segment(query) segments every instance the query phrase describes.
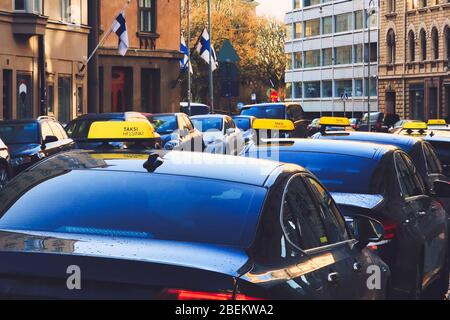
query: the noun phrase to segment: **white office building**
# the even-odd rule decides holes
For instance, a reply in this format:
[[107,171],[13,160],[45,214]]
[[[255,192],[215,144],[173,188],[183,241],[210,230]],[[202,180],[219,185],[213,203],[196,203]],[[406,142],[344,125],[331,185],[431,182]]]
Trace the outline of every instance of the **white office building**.
[[[300,102],[306,112],[318,115],[343,115],[345,109],[347,116],[360,116],[369,110],[367,89],[370,81],[370,108],[371,112],[378,110],[377,92],[378,52],[378,0],[292,0],[292,10],[286,14],[287,34],[285,49],[287,55],[286,88],[286,101]],[[369,58],[370,57],[370,80],[368,82]]]

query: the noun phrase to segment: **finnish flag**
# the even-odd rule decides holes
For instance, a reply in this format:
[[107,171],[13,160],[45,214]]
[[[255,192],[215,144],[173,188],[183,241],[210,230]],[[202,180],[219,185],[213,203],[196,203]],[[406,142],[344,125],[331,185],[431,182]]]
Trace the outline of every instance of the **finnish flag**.
[[180,62],[181,70],[182,72],[186,72],[189,65],[189,70],[192,74],[193,72],[192,66],[189,62],[189,50],[186,44],[185,39],[183,34],[181,34],[181,39],[180,52],[183,53],[183,57]]
[[218,67],[216,54],[214,49],[211,43],[209,35],[208,30],[205,28],[201,36],[197,45],[196,50],[204,61],[209,64],[210,54],[211,54],[212,67],[212,71],[215,71]]
[[125,16],[125,12],[121,12],[116,18],[114,22],[112,30],[115,32],[119,39],[118,51],[120,55],[125,56],[127,52],[129,47],[129,43],[127,27]]

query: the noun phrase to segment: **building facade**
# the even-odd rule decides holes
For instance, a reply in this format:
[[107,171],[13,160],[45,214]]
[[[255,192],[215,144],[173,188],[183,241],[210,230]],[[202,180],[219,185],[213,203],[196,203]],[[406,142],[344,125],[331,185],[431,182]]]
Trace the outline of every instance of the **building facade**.
[[87,84],[87,77],[79,73],[84,59],[87,55],[87,44],[89,29],[87,25],[87,0],[0,0],[0,95],[2,104],[0,110],[0,119],[15,119],[34,118],[41,115],[52,115],[56,117],[62,122],[66,122],[80,114],[86,111],[87,102],[86,98]]
[[[180,69],[180,55],[181,1],[159,0],[133,0],[125,10],[130,48],[126,56],[122,57],[117,51],[118,39],[114,33],[108,36],[98,51],[97,56],[89,63],[89,112],[112,112],[135,111],[154,113],[179,111],[180,87],[178,80]],[[116,17],[123,9],[127,1],[113,1],[89,0],[89,8],[91,13],[89,17],[92,30],[90,38],[90,53],[110,28]]]
[[387,113],[395,113],[404,118],[419,119],[424,120],[449,117],[450,113],[450,0],[382,0],[381,5],[381,12],[380,47],[381,57],[379,70],[380,108]]
[[[292,0],[292,11],[288,12],[286,18],[288,33],[285,49],[287,57],[286,86],[286,100],[300,102],[306,112],[317,115],[331,114],[337,115],[346,113],[347,116],[358,116],[369,110],[369,100],[371,111],[378,111],[377,90],[378,46],[377,1],[362,0]],[[369,58],[370,60],[370,76],[369,73]]]

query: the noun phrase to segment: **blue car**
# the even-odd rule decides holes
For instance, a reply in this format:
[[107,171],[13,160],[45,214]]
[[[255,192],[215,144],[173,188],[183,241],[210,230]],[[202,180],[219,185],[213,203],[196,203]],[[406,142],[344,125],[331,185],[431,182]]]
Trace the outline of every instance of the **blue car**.
[[[392,273],[390,284],[390,297],[397,298],[414,299],[424,297],[437,297],[442,299],[448,288],[449,269],[447,256],[448,234],[446,213],[441,204],[428,195],[425,183],[408,155],[397,147],[377,144],[343,141],[304,139],[274,139],[249,147],[246,151],[246,157],[275,160],[287,163],[293,163],[305,167],[318,177],[332,195],[346,216],[351,218],[353,214],[362,212],[382,222],[385,232],[385,240],[377,245],[381,257],[390,266]],[[446,184],[442,193],[449,192],[450,185]]]
[[10,157],[9,153],[8,148],[3,142],[0,138],[0,190],[4,188],[9,181],[12,175],[12,170],[10,161]]
[[[385,297],[389,271],[387,265],[365,246],[370,242],[382,239],[379,222],[363,216],[355,218],[354,226],[359,232],[355,235],[351,232],[328,192],[312,174],[298,166],[245,158],[183,152],[137,153],[122,151],[102,153],[77,150],[52,157],[27,170],[10,182],[0,195],[0,298],[117,299],[228,300],[287,299],[379,299]],[[370,290],[367,286],[369,268],[379,267],[381,290]]]

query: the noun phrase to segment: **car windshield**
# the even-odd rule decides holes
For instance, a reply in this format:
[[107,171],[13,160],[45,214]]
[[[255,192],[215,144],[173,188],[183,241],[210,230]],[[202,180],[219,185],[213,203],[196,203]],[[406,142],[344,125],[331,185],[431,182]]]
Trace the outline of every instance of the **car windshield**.
[[209,114],[210,112],[209,107],[205,106],[201,106],[193,105],[191,106],[191,110],[189,110],[189,107],[185,106],[182,107],[181,110],[184,113],[190,116],[203,115]]
[[195,127],[195,128],[201,132],[214,132],[218,131],[222,132],[223,130],[223,119],[221,118],[193,118],[195,119],[191,119]]
[[34,123],[2,124],[0,122],[0,137],[6,145],[17,144],[27,144],[34,143],[39,144],[39,139],[38,124]]
[[[371,113],[370,118],[370,122],[378,122],[380,118],[381,114],[379,113]],[[362,120],[362,122],[367,122],[368,120],[368,114],[365,114]]]
[[253,116],[260,119],[285,119],[286,117],[286,107],[285,107],[281,105],[268,105],[266,106],[258,106],[246,108],[242,110],[241,115],[249,116]]
[[69,123],[65,128],[69,137],[72,139],[87,139],[89,134],[90,129],[93,123],[101,121],[112,121],[119,122],[124,120],[118,119],[90,119],[88,120],[75,120]]
[[178,129],[177,117],[174,115],[162,115],[160,116],[151,116],[149,119],[152,124],[157,132],[157,133],[162,134],[168,134]]
[[251,120],[248,118],[235,118],[233,119],[237,127],[243,131],[247,131],[251,129]]
[[[253,241],[266,193],[264,188],[237,183],[181,176],[128,172],[76,170],[70,171],[32,170],[19,176],[13,186],[6,187],[0,194],[0,229],[41,231],[46,232],[85,234],[96,236],[125,237],[187,242],[207,243],[240,247],[249,247]],[[45,206],[36,206],[36,203],[45,203]]]

